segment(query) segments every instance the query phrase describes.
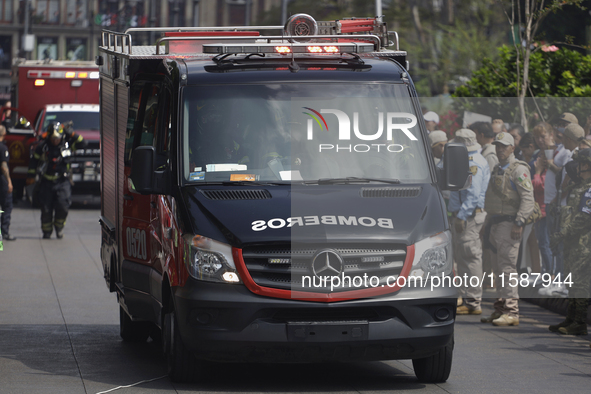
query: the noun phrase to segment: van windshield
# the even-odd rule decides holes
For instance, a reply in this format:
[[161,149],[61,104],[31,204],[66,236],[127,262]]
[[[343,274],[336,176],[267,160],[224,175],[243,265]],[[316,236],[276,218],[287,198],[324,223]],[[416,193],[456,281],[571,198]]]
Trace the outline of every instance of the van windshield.
[[186,181],[199,183],[242,181],[282,182],[308,182],[344,179],[367,179],[413,183],[426,182],[429,178],[426,150],[414,108],[407,87],[401,84],[301,84],[209,86],[192,86],[184,88],[181,124],[183,136],[183,170]]
[[50,123],[65,123],[72,120],[74,130],[99,130],[99,121],[100,119],[98,111],[62,111],[54,112],[48,111],[45,116],[45,118],[42,126],[42,130],[45,131]]

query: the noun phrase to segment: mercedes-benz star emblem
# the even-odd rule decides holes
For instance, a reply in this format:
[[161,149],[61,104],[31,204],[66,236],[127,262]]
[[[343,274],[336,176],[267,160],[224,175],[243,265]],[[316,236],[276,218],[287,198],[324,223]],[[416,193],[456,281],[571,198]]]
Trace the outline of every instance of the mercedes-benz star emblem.
[[343,271],[343,261],[340,255],[336,251],[329,249],[320,251],[316,254],[312,261],[312,270],[315,276],[319,278],[329,276],[331,277],[340,275]]

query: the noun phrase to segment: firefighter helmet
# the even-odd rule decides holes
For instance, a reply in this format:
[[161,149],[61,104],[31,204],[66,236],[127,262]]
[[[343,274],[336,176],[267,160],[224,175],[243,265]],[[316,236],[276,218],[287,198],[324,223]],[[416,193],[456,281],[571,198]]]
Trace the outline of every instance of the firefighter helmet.
[[24,117],[20,117],[16,125],[15,124],[15,128],[20,129],[29,129],[30,127],[30,122]]
[[58,122],[59,123],[50,123],[46,130],[47,132],[47,139],[56,138],[62,139],[64,135],[64,128],[62,124]]

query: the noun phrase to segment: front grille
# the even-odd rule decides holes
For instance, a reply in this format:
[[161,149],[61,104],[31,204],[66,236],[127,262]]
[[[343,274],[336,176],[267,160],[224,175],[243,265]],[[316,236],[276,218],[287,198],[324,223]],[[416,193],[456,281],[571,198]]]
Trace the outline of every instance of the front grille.
[[100,182],[100,141],[88,141],[85,147],[74,150],[71,158],[70,159],[70,165],[72,172],[72,182]]
[[94,158],[98,159],[100,155],[100,141],[87,141],[86,146],[77,148],[73,151],[73,155],[76,160],[85,160],[85,158]]
[[[308,246],[298,245],[294,247],[290,245],[263,247],[248,247],[243,249],[243,257],[246,267],[255,283],[260,286],[279,289],[327,293],[331,290],[331,278],[324,284],[320,278],[328,275],[315,275],[313,265],[313,258],[323,251],[329,251],[337,253],[342,258],[342,266],[337,268],[339,272],[327,271],[334,275],[351,278],[345,285],[334,289],[333,292],[349,291],[386,285],[389,277],[391,285],[401,273],[406,257],[406,248],[402,245],[386,247],[382,245],[376,245],[372,248],[366,244],[358,247],[353,246],[345,247],[341,245],[323,246]],[[360,285],[354,278],[364,278],[364,274],[369,278]],[[316,265],[322,268],[324,255],[322,255]],[[378,277],[373,282],[368,281],[372,277]]]

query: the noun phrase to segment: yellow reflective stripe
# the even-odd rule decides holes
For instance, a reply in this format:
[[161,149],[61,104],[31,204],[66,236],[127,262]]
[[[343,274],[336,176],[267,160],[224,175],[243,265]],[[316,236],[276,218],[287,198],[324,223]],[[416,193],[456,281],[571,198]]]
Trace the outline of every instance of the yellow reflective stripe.
[[53,180],[51,181],[59,179],[61,175],[52,175],[54,176],[45,174],[44,173],[43,177],[48,180]]
[[42,227],[41,227],[44,232],[47,231],[51,231],[53,226],[53,223],[42,223]]
[[40,159],[41,157],[42,156],[36,153],[34,153],[33,157],[36,159]]
[[27,173],[30,174],[34,174],[36,173],[35,169],[31,168],[29,168]]

